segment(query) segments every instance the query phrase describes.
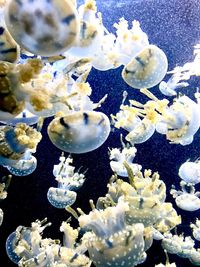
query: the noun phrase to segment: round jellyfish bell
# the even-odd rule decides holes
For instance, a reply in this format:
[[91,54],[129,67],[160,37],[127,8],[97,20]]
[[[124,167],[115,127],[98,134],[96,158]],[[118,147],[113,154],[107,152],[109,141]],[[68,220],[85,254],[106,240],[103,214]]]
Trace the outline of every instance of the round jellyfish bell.
[[26,160],[26,158],[21,159],[14,164],[10,166],[7,166],[7,168],[11,174],[15,175],[16,176],[25,176],[29,175],[34,172],[37,166],[37,160],[34,156],[30,155],[29,156]]
[[18,264],[21,258],[13,251],[15,250],[17,241],[18,241],[17,236],[15,231],[9,235],[6,241],[6,252],[10,260],[16,264]]
[[200,183],[200,166],[198,162],[185,162],[180,166],[178,175],[179,175],[181,179],[185,181],[187,183],[196,184]]
[[63,209],[72,205],[76,200],[77,194],[76,192],[61,188],[58,188],[50,187],[47,194],[47,198],[51,205],[57,208]]
[[197,195],[186,193],[184,193],[176,197],[175,201],[177,206],[181,209],[183,210],[190,211],[198,211],[196,210],[200,209],[200,200]]
[[4,214],[2,209],[0,209],[0,227],[2,225],[3,219]]
[[161,49],[154,45],[150,45],[146,47],[133,58],[124,68],[122,72],[122,76],[125,82],[132,87],[137,89],[146,88],[150,88],[156,85],[161,82],[167,72],[168,64],[167,58],[165,54]]
[[16,1],[12,0],[8,2],[5,12],[5,21],[8,29],[12,36],[21,47],[32,53],[44,56],[49,56],[56,55],[70,48],[76,40],[77,35],[79,31],[79,23],[78,14],[73,4],[66,0],[59,0],[45,1],[35,0],[31,1],[25,0]]
[[48,134],[50,139],[55,146],[62,150],[66,152],[73,153],[85,153],[96,149],[102,145],[106,140],[109,135],[110,131],[110,123],[108,117],[104,113],[92,111],[83,112],[74,112],[69,114],[64,117],[56,118],[49,124],[48,129]]

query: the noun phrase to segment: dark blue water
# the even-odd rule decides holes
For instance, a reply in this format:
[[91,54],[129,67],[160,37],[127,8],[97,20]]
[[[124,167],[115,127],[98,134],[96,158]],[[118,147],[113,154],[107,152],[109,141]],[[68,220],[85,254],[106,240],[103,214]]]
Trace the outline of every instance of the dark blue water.
[[[140,20],[141,28],[148,34],[150,43],[155,44],[165,51],[169,62],[169,69],[171,69],[193,59],[193,46],[200,41],[200,2],[197,0],[147,0],[135,1],[133,0],[115,1],[97,0],[99,11],[103,12],[103,20],[105,25],[109,30],[114,32],[113,24],[123,15],[130,23],[133,19]],[[54,164],[58,163],[60,152],[49,140],[46,131],[46,127],[52,119],[48,119],[42,132],[44,137],[38,147],[36,155],[38,162],[37,170],[31,175],[27,177],[14,177],[10,186],[7,199],[2,202],[0,206],[4,211],[4,221],[0,229],[0,267],[8,267],[15,266],[7,257],[5,251],[5,242],[8,235],[19,225],[29,226],[33,220],[46,218],[54,224],[45,230],[44,236],[58,239],[62,237],[59,230],[62,221],[67,219],[69,215],[66,211],[57,209],[51,206],[48,201],[46,195],[49,187],[56,185],[52,172]],[[163,135],[156,134],[144,144],[140,144],[136,146],[138,151],[135,160],[145,168],[151,169],[159,172],[161,177],[166,183],[168,194],[172,184],[178,184],[179,180],[177,173],[180,165],[188,159],[195,160],[200,156],[200,131],[195,136],[193,143],[187,146],[175,145],[170,145]],[[88,202],[91,198],[95,202],[99,196],[103,196],[107,190],[106,186],[112,173],[109,166],[108,153],[108,147],[120,147],[119,137],[120,135],[120,130],[116,130],[110,134],[108,139],[103,146],[93,152],[80,155],[74,155],[74,164],[78,167],[82,166],[87,170],[87,178],[85,183],[78,193],[78,198],[73,208],[79,207],[86,212],[90,210]],[[95,102],[108,93],[108,98],[101,110],[108,115],[116,113],[119,109],[122,97],[122,91],[127,90],[130,98],[133,98],[142,102],[147,100],[147,98],[125,84],[121,77],[121,69],[104,72],[93,70],[88,80],[93,90],[92,98]],[[146,262],[140,265],[151,267],[161,262],[165,262],[164,252],[160,246],[160,242],[154,241],[153,245],[147,252],[148,257]],[[197,217],[200,217],[200,212],[184,212],[177,208],[178,213],[182,215],[183,221],[182,225],[177,228],[178,233],[184,232],[190,234],[188,224]],[[193,265],[186,259],[181,259],[177,256],[169,255],[171,262],[175,261],[178,267],[188,267]],[[196,86],[200,86],[200,79],[195,78],[187,89],[183,89],[186,95],[193,96]],[[8,174],[7,170],[1,167],[0,170],[0,175]],[[159,97],[158,89],[155,87],[152,91]],[[169,194],[167,200],[174,204],[174,201]],[[72,220],[74,226],[77,226],[77,222]]]

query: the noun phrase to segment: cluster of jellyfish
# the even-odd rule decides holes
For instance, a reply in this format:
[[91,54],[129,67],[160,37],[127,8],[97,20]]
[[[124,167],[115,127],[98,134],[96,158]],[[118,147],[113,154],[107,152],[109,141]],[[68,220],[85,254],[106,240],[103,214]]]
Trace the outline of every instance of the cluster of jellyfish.
[[[64,0],[45,1],[37,0],[6,0],[0,2],[0,164],[14,176],[27,176],[37,168],[37,159],[33,156],[42,137],[41,131],[44,119],[54,117],[48,126],[47,134],[53,145],[62,151],[58,164],[54,166],[53,173],[59,186],[48,188],[47,199],[54,208],[64,209],[78,220],[79,226],[76,230],[70,224],[70,218],[61,224],[60,231],[64,233],[63,242],[49,238],[43,238],[43,230],[52,223],[47,223],[47,218],[42,221],[37,220],[28,227],[20,226],[10,234],[6,242],[7,256],[17,265],[22,267],[47,267],[82,266],[89,267],[93,263],[96,267],[117,266],[132,267],[144,262],[147,256],[146,252],[151,246],[154,240],[161,240],[163,249],[167,252],[167,260],[165,265],[161,264],[155,266],[176,267],[175,263],[169,263],[168,254],[176,254],[181,257],[187,258],[194,264],[200,267],[200,249],[196,248],[194,239],[200,241],[200,221],[191,224],[194,240],[189,236],[180,236],[172,234],[171,230],[181,223],[181,218],[170,202],[166,202],[166,187],[158,173],[150,170],[142,170],[141,164],[133,163],[137,150],[135,145],[146,141],[156,132],[165,135],[167,140],[174,144],[187,145],[191,143],[200,126],[200,92],[195,93],[196,102],[185,95],[177,95],[176,89],[187,87],[191,76],[200,76],[200,45],[195,46],[194,61],[168,72],[168,62],[165,53],[157,46],[149,43],[147,34],[143,32],[138,21],[133,21],[130,29],[127,21],[123,17],[115,24],[116,34],[108,32],[103,23],[102,14],[97,11],[95,0],[87,0],[78,8],[76,1]],[[78,189],[82,186],[85,180],[85,172],[75,171],[71,154],[81,154],[97,149],[105,142],[110,133],[112,123],[116,129],[123,128],[129,133],[125,136],[126,144],[121,140],[122,148],[109,148],[110,167],[114,173],[109,182],[107,195],[99,198],[96,204],[90,199],[91,213],[85,214],[79,207],[76,211],[71,206],[75,203]],[[96,111],[106,100],[107,94],[95,104],[91,99],[92,89],[87,79],[92,68],[103,71],[117,68],[123,66],[121,77],[131,88],[138,89],[150,99],[144,104],[134,100],[129,100],[129,104],[125,104],[127,93],[124,97],[118,113],[110,118],[102,112]],[[198,160],[194,162],[186,162],[179,169],[181,191],[172,186],[171,193],[178,207],[186,211],[195,211],[200,209],[200,192],[195,192],[195,185],[200,183],[200,164]],[[149,90],[157,84],[162,95],[175,97],[171,103],[167,98],[159,99]],[[0,184],[0,200],[5,198],[11,175]],[[0,225],[3,219],[3,212],[0,208]],[[163,80],[166,74],[171,75],[167,82]],[[68,157],[64,157],[64,152],[71,153]]]

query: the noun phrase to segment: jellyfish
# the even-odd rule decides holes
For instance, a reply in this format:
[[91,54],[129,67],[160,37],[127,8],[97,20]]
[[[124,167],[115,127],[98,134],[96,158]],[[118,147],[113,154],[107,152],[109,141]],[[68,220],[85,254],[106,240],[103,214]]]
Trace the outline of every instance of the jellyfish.
[[128,174],[126,169],[124,166],[124,162],[127,162],[132,170],[134,174],[135,174],[140,171],[142,167],[141,165],[132,163],[133,160],[136,154],[137,150],[135,147],[131,146],[124,146],[122,150],[121,150],[117,148],[112,149],[109,151],[110,157],[110,166],[113,172],[117,173],[117,175],[124,177],[128,177]]
[[138,89],[146,88],[150,88],[158,84],[164,77],[167,71],[168,63],[167,58],[164,52],[159,48],[154,45],[150,45],[146,47],[136,55],[133,58],[124,68],[122,72],[122,77],[127,84],[132,87]]
[[188,161],[182,164],[179,169],[179,173],[178,174],[181,179],[187,183],[189,183],[194,185],[200,183],[200,167],[198,159],[196,162],[192,162]]
[[89,230],[83,237],[84,242],[89,252],[90,257],[94,263],[98,267],[109,266],[113,267],[117,265],[120,266],[135,266],[140,263],[144,262],[146,258],[145,247],[145,230],[144,225],[140,223],[132,225],[127,225],[125,221],[125,213],[129,208],[127,203],[121,201],[114,207],[109,207],[104,210],[98,210],[95,208],[87,215],[83,214],[79,217],[79,221],[80,227],[86,230]]
[[165,113],[163,113],[163,118],[157,123],[156,128],[157,131],[162,134],[166,134],[167,139],[174,143],[185,145],[192,143],[195,134],[198,130],[200,126],[199,105],[192,100],[188,97],[184,95],[178,98],[174,102],[170,107],[165,109]]
[[18,123],[26,123],[28,125],[33,125],[38,123],[39,119],[39,117],[38,116],[33,114],[26,109],[24,109],[20,114],[15,117],[14,118],[2,121],[0,122],[8,125],[10,125],[14,126]]
[[172,186],[172,188],[170,191],[170,193],[175,199],[176,204],[180,209],[188,211],[195,211],[199,209],[200,209],[200,202],[199,195],[200,197],[200,192],[195,192],[195,189],[193,185],[192,184],[188,184],[184,181],[182,181],[180,182],[181,190],[176,190],[174,186]]
[[200,220],[198,219],[197,218],[195,223],[191,223],[190,226],[191,230],[192,228],[193,237],[198,241],[200,241]]
[[177,254],[179,256],[184,258],[188,258],[191,256],[191,252],[193,251],[195,243],[193,239],[189,236],[184,237],[183,235],[173,235],[170,233],[165,233],[164,236],[164,238],[161,243],[162,247],[167,251],[167,253],[173,254]]
[[[7,175],[9,176],[5,176],[1,178],[0,189],[0,201],[4,200],[7,196],[7,190],[9,186],[11,181],[12,175]],[[0,207],[0,227],[3,222],[4,214],[4,213],[2,209]]]
[[140,24],[137,20],[132,21],[132,25],[131,29],[128,29],[128,21],[126,20],[122,17],[119,21],[119,22],[114,24],[114,27],[117,29],[116,34],[117,35],[115,43],[115,47],[116,51],[118,54],[118,60],[121,64],[126,65],[130,62],[132,58],[136,56],[142,50],[149,45],[148,36],[142,30],[140,26]]
[[78,190],[83,184],[85,180],[85,175],[81,173],[75,172],[75,167],[70,165],[73,161],[72,157],[65,158],[63,152],[60,158],[60,162],[58,165],[54,165],[53,173],[56,178],[56,180],[58,183],[58,188],[52,187],[50,187],[47,194],[47,198],[48,200],[54,207],[62,209],[70,206],[76,201],[77,193],[73,191]]
[[88,152],[98,148],[100,146],[106,141],[110,132],[110,123],[108,117],[104,113],[93,111],[88,111],[84,112],[78,111],[80,112],[73,112],[63,117],[56,118],[49,124],[48,129],[48,135],[52,143],[58,148],[64,151],[71,153],[75,153],[79,154]]
[[31,150],[27,150],[24,155],[22,159],[19,159],[16,163],[6,166],[10,173],[16,176],[27,176],[34,172],[37,166],[37,159],[31,154]]
[[[30,149],[34,152],[36,148],[42,137],[41,134],[31,127],[23,123],[18,123],[15,127],[9,126],[0,126],[0,138],[1,142],[0,149],[0,164],[7,167],[7,166],[11,166],[16,165],[18,161],[26,157],[27,156],[26,152],[29,148]],[[31,159],[33,160],[32,164],[31,162],[29,163],[34,165],[35,159]],[[20,162],[19,165],[15,167],[19,169]]]
[[167,82],[163,81],[159,84],[159,89],[161,92],[163,94],[167,96],[173,96],[177,95],[176,89],[181,88],[187,87],[190,84],[186,82],[179,82],[179,79],[176,79],[176,78],[172,76]]
[[28,59],[24,64],[20,64],[16,65],[12,63],[0,61],[0,70],[1,74],[0,81],[0,121],[6,121],[12,119],[22,112],[25,107],[25,103],[28,93],[25,89],[27,83],[38,75],[43,66],[40,59]]
[[82,58],[92,56],[100,46],[102,39],[104,35],[104,28],[102,24],[101,17],[96,16],[97,11],[96,2],[95,0],[86,0],[84,4],[80,6],[78,10],[80,21],[80,31],[79,31],[77,40],[73,46],[67,51],[68,54]]
[[44,1],[41,6],[41,1],[37,0],[31,2],[26,0],[20,1],[11,0],[7,5],[5,11],[5,21],[8,29],[12,36],[20,46],[32,53],[47,56],[57,55],[69,49],[75,43],[79,30],[79,21],[77,12],[73,4],[66,0]]
[[64,233],[64,239],[63,246],[59,240],[55,240],[48,238],[43,239],[42,236],[43,232],[46,227],[51,225],[51,223],[47,223],[47,218],[42,221],[37,220],[32,223],[30,227],[19,226],[7,239],[6,244],[6,250],[9,257],[12,261],[20,266],[27,266],[31,267],[38,266],[62,266],[77,267],[79,266],[88,267],[92,264],[88,257],[84,255],[79,245],[76,241],[78,234],[78,230],[74,229],[70,226],[68,222],[63,222],[59,230]]

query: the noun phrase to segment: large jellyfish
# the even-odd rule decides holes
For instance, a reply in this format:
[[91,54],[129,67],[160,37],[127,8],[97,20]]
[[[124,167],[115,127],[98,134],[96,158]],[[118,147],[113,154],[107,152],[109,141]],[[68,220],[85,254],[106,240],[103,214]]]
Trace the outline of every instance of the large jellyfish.
[[85,175],[81,173],[75,172],[74,173],[75,167],[70,165],[73,161],[72,157],[65,158],[63,153],[60,158],[60,162],[58,165],[54,165],[53,173],[58,183],[58,188],[52,187],[49,188],[47,195],[47,197],[49,201],[54,207],[59,208],[65,208],[71,206],[76,200],[77,193],[73,191],[78,190],[83,184],[85,180]]
[[84,112],[73,112],[63,117],[56,118],[49,124],[48,129],[48,134],[50,139],[55,146],[64,151],[71,153],[85,153],[96,149],[103,144],[106,140],[110,132],[110,123],[108,118],[105,114],[101,112],[91,111],[86,111]]
[[5,19],[6,25],[9,31],[18,44],[30,52],[46,56],[56,55],[70,48],[75,41],[79,30],[79,21],[77,12],[74,6],[70,1],[64,0],[43,1],[37,0],[30,1],[26,0],[16,1],[13,0],[8,2],[5,12]]
[[[125,212],[129,209],[128,204],[122,201],[118,203],[115,207],[109,207],[104,210],[100,210],[94,209],[88,215],[84,214],[79,217],[79,221],[80,227],[86,230],[90,230],[83,237],[84,242],[89,252],[90,257],[94,263],[98,267],[103,267],[108,266],[112,267],[117,266],[135,266],[145,261],[146,257],[145,249],[146,251],[152,242],[151,234],[148,238],[144,239],[146,235],[144,225],[140,223],[131,225],[127,225],[125,221]],[[149,246],[146,244],[149,241]],[[149,238],[151,241],[147,240]]]
[[167,71],[168,65],[168,63],[167,58],[165,54],[161,49],[154,45],[150,45],[146,47],[135,56],[133,58],[124,68],[122,72],[122,77],[127,84],[134,88],[139,89],[146,88],[150,88],[158,84],[164,77]]

